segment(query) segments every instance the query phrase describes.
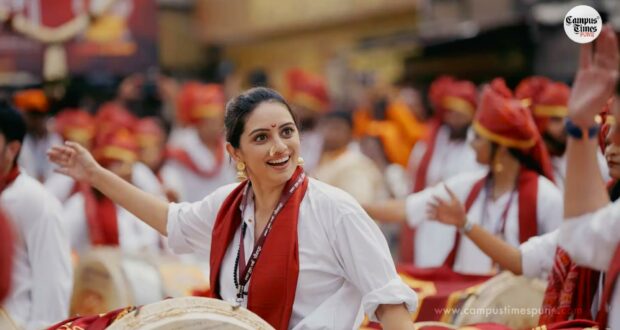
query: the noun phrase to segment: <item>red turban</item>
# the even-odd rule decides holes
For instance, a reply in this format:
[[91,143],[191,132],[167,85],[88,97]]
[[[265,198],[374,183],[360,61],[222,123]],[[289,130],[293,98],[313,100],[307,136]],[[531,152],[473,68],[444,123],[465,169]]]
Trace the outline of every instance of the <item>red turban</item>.
[[474,130],[481,136],[500,145],[510,148],[516,148],[529,155],[535,160],[546,177],[553,180],[553,172],[548,153],[541,138],[531,114],[521,101],[514,99],[510,90],[506,85],[503,79],[497,78],[492,81],[490,85],[485,86],[481,95],[480,104],[473,123]]
[[570,88],[566,84],[559,82],[554,82],[544,77],[536,76],[522,80],[515,90],[516,98],[524,101],[531,111],[536,122],[538,128],[541,133],[546,129],[547,122],[550,117],[565,117],[568,112],[567,105],[570,94]]
[[196,82],[189,82],[182,87],[177,99],[177,115],[179,122],[185,125],[197,123],[203,119],[221,116],[224,112],[226,102],[224,92],[221,86],[217,84],[204,84]]
[[449,76],[441,76],[434,81],[430,86],[429,91],[429,99],[435,110],[435,116],[441,120],[447,110],[455,111],[467,114],[473,116],[476,110],[477,102],[477,92],[476,85],[470,81],[462,80],[458,80]]
[[291,104],[295,104],[317,112],[324,112],[328,110],[330,102],[325,82],[322,77],[308,72],[301,69],[291,69],[286,74],[286,79],[288,91],[288,100]]
[[139,147],[135,137],[130,131],[123,128],[110,132],[104,135],[98,136],[94,149],[93,154],[97,161],[104,165],[114,161],[119,161],[131,163],[137,160]]
[[55,116],[55,130],[66,140],[76,141],[82,143],[90,142],[94,137],[96,132],[95,121],[92,115],[85,111],[80,109],[66,109]]
[[26,112],[30,112],[47,113],[49,109],[49,105],[48,100],[43,90],[39,89],[27,89],[14,93],[13,100],[15,107],[22,111]]

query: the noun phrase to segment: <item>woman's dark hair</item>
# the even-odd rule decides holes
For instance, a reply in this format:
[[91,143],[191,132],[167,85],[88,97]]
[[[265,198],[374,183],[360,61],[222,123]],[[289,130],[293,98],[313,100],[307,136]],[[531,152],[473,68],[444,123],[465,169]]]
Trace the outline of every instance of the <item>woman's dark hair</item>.
[[530,170],[537,172],[541,176],[546,176],[543,170],[537,161],[530,155],[525,153],[521,150],[514,148],[509,148],[508,150],[510,154],[518,160],[521,165]]
[[[508,152],[516,159],[518,160],[521,165],[530,170],[537,172],[540,176],[545,176],[545,175],[541,167],[538,163],[533,157],[528,154],[525,154],[522,150],[515,148],[508,148]],[[495,142],[491,142],[491,159],[495,159],[494,158],[500,146]]]
[[296,126],[298,126],[297,119],[286,100],[275,90],[264,87],[257,87],[248,90],[235,97],[228,102],[226,106],[224,122],[225,123],[226,139],[234,148],[238,148],[240,143],[240,138],[243,132],[247,116],[255,110],[258,105],[264,102],[275,102],[283,104],[292,116]]
[[[0,103],[0,135],[4,136],[5,142],[8,143],[15,141],[22,143],[26,134],[26,125],[24,119],[20,113],[13,107],[7,102],[2,100]],[[17,164],[17,159],[20,155],[19,151],[14,160],[14,165]]]

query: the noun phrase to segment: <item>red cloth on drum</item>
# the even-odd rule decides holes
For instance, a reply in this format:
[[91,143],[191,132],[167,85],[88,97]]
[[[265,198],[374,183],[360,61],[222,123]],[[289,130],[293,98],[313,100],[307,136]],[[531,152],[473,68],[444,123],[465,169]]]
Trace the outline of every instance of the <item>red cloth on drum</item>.
[[[299,270],[298,237],[297,232],[298,224],[299,208],[308,186],[308,178],[295,190],[274,220],[273,226],[264,244],[261,254],[254,267],[248,291],[248,309],[255,313],[277,329],[288,329],[290,319],[295,296]],[[223,203],[217,216],[212,234],[214,238],[211,244],[210,265],[211,269],[210,278],[210,285],[214,298],[222,299],[219,293],[219,281],[222,262],[228,246],[237,243],[233,241],[236,230],[240,227],[242,220],[239,206],[243,199],[243,193],[249,181],[245,180],[234,189]],[[299,166],[282,191],[287,191],[303,172],[303,168]]]
[[598,285],[599,273],[587,268],[577,266],[570,258],[567,252],[558,247],[555,257],[554,266],[548,278],[548,284],[543,300],[542,313],[539,320],[539,325],[547,325],[568,320],[572,318],[592,320],[591,309],[593,301]]
[[410,265],[399,265],[398,271],[402,279],[417,292],[419,296],[419,307],[416,321],[438,321],[447,322],[451,321],[452,313],[450,313],[450,309],[459,307],[459,297],[466,297],[466,291],[472,290],[480,284],[491,278],[491,275],[469,275],[457,273],[450,268],[446,267],[430,268],[417,268]]
[[60,322],[46,329],[48,330],[78,330],[76,329],[85,330],[104,330],[115,322],[136,309],[136,307],[127,307],[119,309],[101,315],[81,316],[77,316]]
[[116,208],[114,202],[107,197],[95,191],[90,187],[84,186],[80,189],[84,197],[86,217],[91,244],[96,245],[119,246],[119,237]]
[[[545,325],[544,329],[548,330],[570,330],[585,329],[589,329],[597,326],[596,322],[589,320],[579,319],[573,320],[563,321]],[[542,330],[543,328],[540,326],[531,330]],[[603,329],[605,328],[600,328]]]
[[[517,187],[519,195],[518,199],[519,207],[518,213],[519,225],[519,240],[522,244],[532,237],[537,235],[538,231],[537,216],[538,174],[531,170],[522,167],[518,178]],[[472,188],[465,202],[465,209],[467,213],[484,187],[487,177],[483,177]],[[455,243],[450,253],[444,262],[444,266],[452,268],[456,259],[456,255],[460,244],[461,234],[457,231],[455,234]]]

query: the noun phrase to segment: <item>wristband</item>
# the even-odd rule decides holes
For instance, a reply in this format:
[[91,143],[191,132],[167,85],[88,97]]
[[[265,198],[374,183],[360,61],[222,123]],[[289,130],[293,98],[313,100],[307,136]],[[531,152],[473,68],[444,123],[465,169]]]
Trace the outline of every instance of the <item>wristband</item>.
[[568,118],[565,123],[565,129],[568,136],[576,139],[580,139],[584,140],[591,139],[597,136],[600,129],[600,125],[596,124],[586,129],[580,127],[576,125]]

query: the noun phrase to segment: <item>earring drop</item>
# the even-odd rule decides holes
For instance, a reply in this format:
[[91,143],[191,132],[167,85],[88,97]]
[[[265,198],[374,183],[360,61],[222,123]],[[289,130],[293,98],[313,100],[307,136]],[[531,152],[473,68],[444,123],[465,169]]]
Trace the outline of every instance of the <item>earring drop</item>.
[[303,167],[305,163],[303,158],[302,157],[298,157],[297,161],[297,165],[301,166]]
[[237,173],[236,173],[238,181],[242,181],[247,179],[247,175],[245,171],[246,167],[245,163],[243,162],[237,162],[236,167]]

